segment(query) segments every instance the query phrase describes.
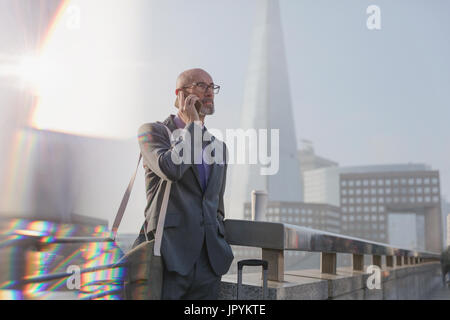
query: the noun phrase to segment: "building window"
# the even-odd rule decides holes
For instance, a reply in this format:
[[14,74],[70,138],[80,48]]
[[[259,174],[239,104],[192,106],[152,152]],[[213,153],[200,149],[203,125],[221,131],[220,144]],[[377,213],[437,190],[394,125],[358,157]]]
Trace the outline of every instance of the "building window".
[[342,203],[345,204],[347,203],[347,198],[342,198]]
[[380,197],[379,199],[378,197],[378,203],[384,203],[384,198]]
[[354,198],[350,198],[349,201],[350,204],[353,204],[354,202]]
[[401,185],[406,185],[407,182],[405,178],[402,178],[401,181]]
[[394,197],[394,203],[398,203],[399,202],[399,198],[398,197]]
[[348,186],[353,187],[354,183],[354,182],[355,181],[351,180],[349,181],[348,182]]
[[377,212],[377,207],[376,206],[372,206],[371,209],[372,212],[375,213]]
[[423,184],[422,183],[422,178],[417,178],[416,180],[416,184],[419,185]]
[[346,213],[347,211],[347,207],[342,207],[342,212]]
[[360,185],[361,187],[361,181],[360,180],[356,180],[355,185],[359,187]]
[[424,180],[424,184],[430,184],[430,179],[429,178],[425,178]]
[[381,179],[378,180],[378,185],[381,186],[385,185],[384,184],[384,181]]
[[356,207],[356,212],[360,212],[358,213],[362,212],[362,210],[361,206],[357,206],[359,207]]
[[354,193],[353,189],[350,189],[348,192],[349,195],[353,195]]
[[438,193],[438,187],[433,187],[432,189],[432,193]]
[[409,200],[411,203],[415,203],[415,197],[410,197]]
[[385,207],[383,206],[379,206],[378,209],[379,212],[384,212],[385,211]]
[[424,189],[424,193],[429,194],[430,192],[430,187],[425,187]]
[[364,206],[364,212],[367,213],[369,212],[369,207],[368,206]]
[[423,202],[423,198],[424,197],[420,196],[418,197],[417,198],[417,202],[422,203]]
[[416,189],[416,193],[422,193],[423,191],[422,187],[417,187]]
[[373,222],[377,220],[377,216],[375,215],[371,215],[371,221]]
[[431,200],[430,196],[426,196],[425,198],[425,202],[430,202]]
[[393,181],[393,185],[398,185],[399,184],[399,180],[398,179],[394,179]]
[[349,212],[352,213],[354,212],[354,208],[353,207],[349,207]]
[[414,185],[414,180],[415,179],[411,178],[409,179],[408,180],[408,184],[410,185]]
[[371,189],[371,195],[376,195],[376,189]]
[[439,202],[439,197],[437,196],[433,196],[433,202]]
[[361,195],[361,189],[357,189],[356,191],[356,195]]
[[386,203],[391,203],[392,202],[392,198],[391,197],[387,197],[386,199]]
[[436,178],[432,178],[432,184],[437,184],[438,183],[438,179]]
[[368,195],[369,193],[369,189],[364,189],[363,192],[364,195]]
[[372,179],[371,181],[370,179],[370,185],[372,186],[376,186],[376,180]]
[[376,197],[372,197],[371,199],[371,203],[375,204],[377,199]]
[[347,187],[347,181],[346,180],[342,180],[341,182],[341,186],[345,187],[346,185]]
[[414,194],[415,190],[414,188],[409,188],[409,192],[410,194]]
[[362,200],[359,196],[357,199],[356,197],[356,203],[360,204]]
[[390,186],[391,184],[391,180],[389,179],[387,179],[385,183],[387,185],[385,186]]
[[368,180],[366,178],[364,181],[363,179],[363,184],[364,186],[368,186],[369,184]]

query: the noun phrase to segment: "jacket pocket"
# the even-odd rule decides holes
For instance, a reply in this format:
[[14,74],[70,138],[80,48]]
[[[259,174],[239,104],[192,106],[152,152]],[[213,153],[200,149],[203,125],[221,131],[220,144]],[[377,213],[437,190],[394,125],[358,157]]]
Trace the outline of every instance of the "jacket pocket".
[[177,214],[171,214],[167,213],[165,219],[164,228],[176,227],[180,225],[181,221],[181,215]]

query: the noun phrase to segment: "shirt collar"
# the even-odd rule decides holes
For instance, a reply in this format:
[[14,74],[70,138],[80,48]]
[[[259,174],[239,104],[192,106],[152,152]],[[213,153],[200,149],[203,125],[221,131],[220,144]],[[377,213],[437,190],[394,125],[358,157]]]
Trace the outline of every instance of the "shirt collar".
[[[179,117],[177,116],[179,115],[175,115],[174,120],[173,118],[175,125],[176,125],[178,129],[184,129],[186,125],[184,121]],[[202,129],[204,129],[204,125],[202,123]]]

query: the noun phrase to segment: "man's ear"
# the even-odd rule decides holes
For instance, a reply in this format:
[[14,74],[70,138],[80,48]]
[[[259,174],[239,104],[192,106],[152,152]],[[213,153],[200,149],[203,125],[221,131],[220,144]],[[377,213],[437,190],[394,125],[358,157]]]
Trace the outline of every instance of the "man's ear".
[[179,109],[179,102],[178,95],[175,101],[174,106]]

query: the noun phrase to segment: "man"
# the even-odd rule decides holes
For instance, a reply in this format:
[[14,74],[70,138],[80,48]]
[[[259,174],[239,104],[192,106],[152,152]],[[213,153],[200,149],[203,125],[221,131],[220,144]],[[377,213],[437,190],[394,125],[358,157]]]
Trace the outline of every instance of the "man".
[[[205,161],[194,163],[194,159],[205,160],[202,156],[207,146],[216,139],[208,133],[204,124],[206,116],[214,114],[214,96],[220,88],[214,84],[210,75],[202,69],[193,69],[184,72],[178,77],[176,88],[177,99],[175,104],[178,109],[177,116],[170,115],[163,123],[171,132],[182,129],[181,139],[171,142],[167,129],[160,123],[144,124],[139,130],[139,140],[146,176],[146,187],[148,204],[146,208],[147,230],[155,231],[158,221],[165,185],[164,180],[172,181],[161,248],[161,254],[164,264],[162,299],[217,299],[221,276],[227,272],[234,257],[230,245],[226,242],[224,224],[224,207],[223,198],[226,180],[227,167],[225,154],[222,163]],[[173,161],[173,153],[181,149],[190,153],[192,161],[188,163]],[[204,141],[194,136],[202,133],[211,137],[210,141]],[[222,141],[220,144],[226,152],[226,145]],[[192,139],[183,139],[187,134]]]

